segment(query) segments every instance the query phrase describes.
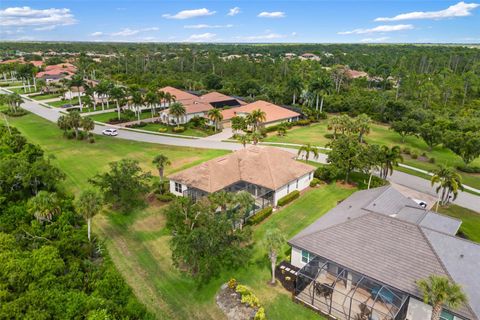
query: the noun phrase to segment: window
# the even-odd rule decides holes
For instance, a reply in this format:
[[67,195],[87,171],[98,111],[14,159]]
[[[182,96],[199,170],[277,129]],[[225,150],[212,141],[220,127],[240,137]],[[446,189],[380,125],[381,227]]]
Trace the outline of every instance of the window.
[[297,178],[296,183],[296,189],[298,189],[298,184],[299,180]]
[[179,193],[182,193],[182,184],[175,182],[175,191]]
[[289,192],[290,187],[288,183],[287,185],[287,195]]
[[310,253],[308,251],[302,250],[302,262],[307,263],[310,261]]
[[454,320],[454,316],[452,314],[445,310],[442,310],[440,318],[442,320]]
[[312,171],[310,174],[309,172],[309,180],[313,179],[312,178],[312,173],[313,175]]

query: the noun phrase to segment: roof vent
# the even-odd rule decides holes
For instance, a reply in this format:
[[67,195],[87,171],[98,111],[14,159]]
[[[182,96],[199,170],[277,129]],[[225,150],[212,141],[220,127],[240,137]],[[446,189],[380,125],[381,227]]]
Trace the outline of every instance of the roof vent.
[[460,258],[464,258],[464,254],[460,254]]

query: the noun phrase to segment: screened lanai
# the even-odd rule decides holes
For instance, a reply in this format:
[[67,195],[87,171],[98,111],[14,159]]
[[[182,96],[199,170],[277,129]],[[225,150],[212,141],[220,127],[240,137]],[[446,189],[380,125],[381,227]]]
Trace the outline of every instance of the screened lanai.
[[296,281],[295,292],[296,299],[324,313],[339,319],[350,320],[397,320],[404,319],[407,305],[408,296],[403,293],[366,276],[340,266],[331,261],[316,256],[311,260],[298,272]]

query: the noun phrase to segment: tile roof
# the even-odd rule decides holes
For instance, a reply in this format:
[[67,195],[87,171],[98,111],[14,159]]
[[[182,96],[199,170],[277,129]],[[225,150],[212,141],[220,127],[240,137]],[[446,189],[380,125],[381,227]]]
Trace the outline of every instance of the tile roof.
[[187,92],[170,86],[166,86],[158,90],[163,92],[168,93],[167,92],[174,96],[175,96],[175,100],[181,102],[193,100],[198,100],[199,98],[197,96]]
[[260,109],[266,113],[266,123],[274,122],[276,121],[285,120],[296,117],[300,116],[300,114],[296,112],[290,110],[268,102],[261,100],[239,107],[225,110],[222,111],[224,121],[225,120],[229,120],[234,117],[241,114],[248,114],[255,110]]
[[315,167],[294,160],[294,155],[287,151],[272,147],[268,147],[250,146],[227,155],[211,160],[169,176],[170,179],[207,192],[215,192],[220,190],[239,181],[243,181],[265,187],[272,190],[276,190],[290,182],[307,174],[315,170]]
[[418,297],[421,296],[416,285],[416,281],[434,274],[448,277],[463,286],[470,299],[470,305],[463,306],[456,312],[471,319],[479,319],[480,309],[473,301],[480,301],[480,271],[480,245],[454,237],[461,222],[455,219],[424,210],[390,186],[361,191],[355,193],[291,239],[289,244],[304,249]]
[[[213,108],[210,104],[203,101],[197,96],[182,90],[169,86],[166,87],[162,88],[161,87],[160,91],[167,92],[174,96],[176,101],[181,103],[186,109],[186,114],[189,114],[205,112]],[[163,112],[168,113],[168,109]]]

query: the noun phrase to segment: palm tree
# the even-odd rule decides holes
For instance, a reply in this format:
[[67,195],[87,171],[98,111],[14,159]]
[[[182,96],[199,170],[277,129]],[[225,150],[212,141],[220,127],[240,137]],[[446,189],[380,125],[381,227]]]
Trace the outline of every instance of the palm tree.
[[161,181],[163,181],[164,173],[164,168],[169,165],[171,164],[171,163],[167,156],[166,156],[162,154],[158,154],[153,160],[152,163],[157,167],[159,175]]
[[298,151],[297,155],[300,156],[303,152],[305,155],[305,160],[307,163],[311,153],[312,153],[314,158],[314,159],[318,159],[319,155],[318,148],[313,146],[309,143],[306,144],[301,146]]
[[234,199],[234,201],[238,206],[237,210],[238,214],[238,221],[240,229],[242,231],[243,227],[244,222],[248,215],[254,207],[255,201],[254,197],[248,191],[242,190],[235,194]]
[[370,129],[371,119],[368,115],[364,114],[362,114],[355,118],[354,123],[355,129],[358,133],[360,142],[363,143],[363,139],[364,135],[366,135],[370,133]]
[[432,313],[431,320],[440,320],[441,313],[444,305],[450,308],[455,309],[459,307],[462,304],[467,302],[467,298],[462,289],[458,284],[453,283],[446,277],[432,275],[425,279],[420,280],[416,283],[421,293],[422,291],[424,303],[432,305]]
[[181,126],[180,125],[180,117],[185,115],[186,114],[186,110],[184,106],[179,102],[173,102],[169,107],[169,112],[171,115],[176,117],[177,121],[177,127]]
[[325,95],[326,96],[330,94],[333,87],[333,84],[330,77],[324,76],[319,79],[319,93],[321,96],[320,108],[320,112],[323,112],[323,107]]
[[77,90],[78,100],[80,108],[80,111],[82,111],[83,107],[81,97],[80,89],[81,87],[85,87],[85,82],[82,76],[78,75],[76,75],[72,77],[73,78],[69,81],[68,86],[71,91],[71,88],[76,88]]
[[232,208],[234,204],[234,197],[233,193],[225,191],[226,190],[221,190],[210,195],[210,199],[216,206],[220,207],[221,211],[225,213],[227,210]]
[[215,129],[215,133],[216,132],[218,128],[218,124],[223,120],[223,115],[219,109],[215,108],[211,109],[210,109],[207,114],[208,118],[214,122]]
[[255,131],[253,132],[249,135],[249,139],[253,142],[254,145],[257,145],[260,140],[261,140],[262,136],[259,132]]
[[247,146],[245,145],[251,142],[250,136],[246,134],[241,134],[243,135],[239,135],[238,138],[239,142],[243,145],[244,148]]
[[297,97],[301,92],[303,88],[303,86],[300,78],[296,77],[291,77],[293,78],[290,78],[287,84],[287,90],[293,94],[292,103],[294,105],[296,103]]
[[61,213],[61,209],[59,205],[57,197],[55,193],[52,193],[42,190],[34,197],[29,200],[28,205],[28,209],[30,213],[34,215],[36,219],[40,222],[46,221],[50,222],[54,215]]
[[125,96],[125,92],[123,88],[118,86],[114,86],[116,87],[113,87],[110,93],[110,96],[115,100],[117,108],[117,114],[119,120],[120,118],[120,111],[121,113],[120,104],[120,100],[122,100]]
[[75,205],[79,213],[87,220],[88,232],[88,240],[91,241],[91,221],[94,216],[101,210],[103,201],[99,193],[93,190],[89,190],[87,189],[81,193]]
[[276,229],[267,229],[264,240],[264,244],[268,252],[268,256],[270,260],[271,264],[272,274],[271,284],[274,285],[275,283],[275,269],[278,256],[282,246],[285,242],[285,239],[280,230],[275,228]]
[[158,103],[158,98],[159,100],[157,93],[154,91],[151,90],[147,92],[145,96],[145,102],[147,105],[151,110],[152,120],[154,117],[155,112],[156,114],[156,109],[155,107]]
[[141,108],[145,101],[143,96],[141,92],[138,88],[132,88],[130,89],[131,93],[131,101],[133,105],[136,110],[137,118],[137,122],[140,122]]
[[88,117],[83,117],[81,121],[81,126],[82,128],[87,134],[94,129],[95,125],[95,123],[92,119]]
[[266,113],[260,109],[256,109],[258,110],[254,110],[249,114],[247,116],[247,122],[252,125],[252,131],[255,132],[256,132],[259,127],[260,127],[262,123],[266,121]]
[[398,165],[399,162],[403,162],[403,158],[401,155],[401,150],[399,146],[394,146],[390,148],[387,146],[383,145],[380,150],[381,150],[382,167],[381,172],[381,178],[386,179],[388,175],[393,173],[393,167]]
[[67,130],[71,128],[70,127],[68,117],[67,115],[61,115],[57,120],[57,126],[64,131],[64,136],[66,136]]
[[82,117],[78,111],[72,111],[67,115],[66,119],[68,123],[69,128],[73,128],[75,133],[75,137],[78,138],[78,135],[79,129],[82,125],[83,118]]
[[[433,175],[431,181],[432,186],[436,183],[440,184],[436,189],[437,195],[441,189],[443,191],[439,197],[439,201],[441,205],[447,205],[450,201],[451,195],[453,192],[453,197],[452,201],[455,200],[458,194],[458,189],[463,190],[462,181],[461,177],[453,168],[444,166],[440,166],[438,169],[433,171]],[[438,201],[437,203],[437,211],[438,209]]]

